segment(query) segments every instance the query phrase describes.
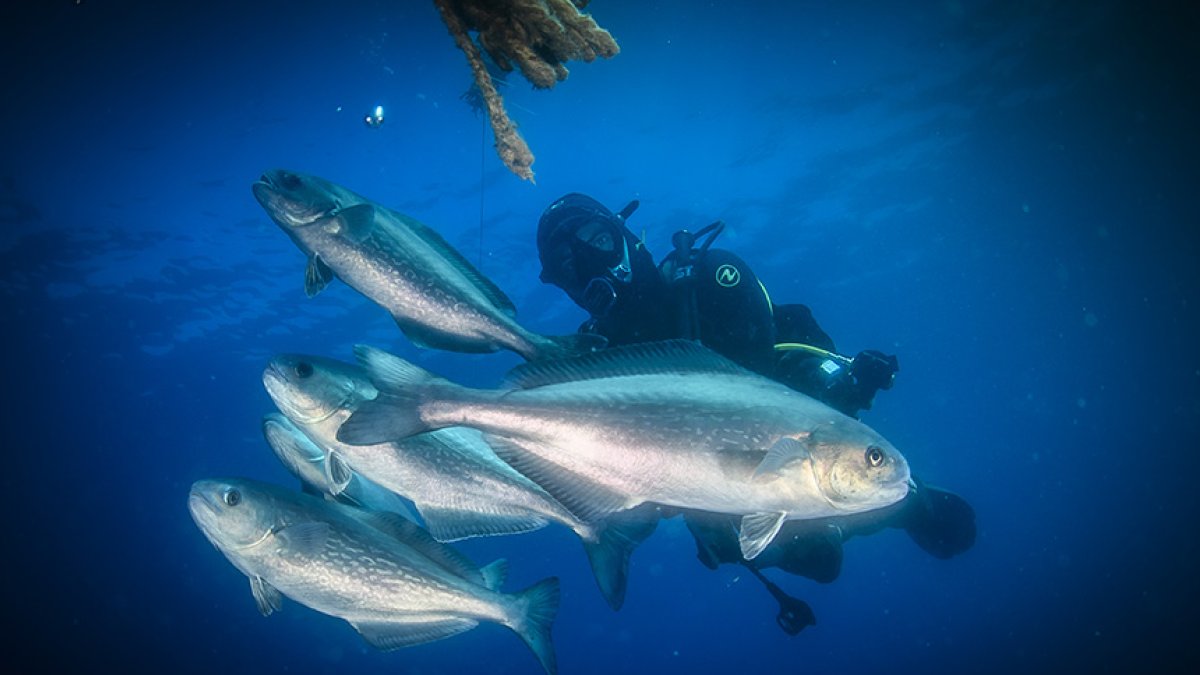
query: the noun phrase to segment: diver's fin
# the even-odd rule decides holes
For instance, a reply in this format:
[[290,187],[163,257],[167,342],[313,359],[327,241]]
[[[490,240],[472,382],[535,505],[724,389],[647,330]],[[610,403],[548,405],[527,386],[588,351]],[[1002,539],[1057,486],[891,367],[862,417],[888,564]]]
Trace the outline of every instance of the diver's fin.
[[439,620],[420,622],[390,622],[386,621],[364,622],[351,622],[352,626],[358,631],[369,644],[381,650],[393,650],[443,639],[462,633],[477,626],[478,622],[472,619],[460,618],[448,618]]
[[781,629],[789,635],[794,636],[808,626],[815,626],[817,622],[813,610],[805,601],[788,596],[779,599],[780,607],[776,620]]
[[811,455],[807,447],[799,441],[789,437],[780,439],[772,446],[756,469],[752,477],[755,482],[767,482],[779,478],[781,470],[787,465],[793,462],[809,459]]
[[271,585],[261,577],[254,576],[249,578],[252,594],[256,603],[257,608],[263,616],[268,616],[274,612],[282,609],[282,594],[276,588]]
[[953,493],[915,481],[918,487],[915,495],[909,497],[917,501],[906,508],[907,513],[905,530],[922,549],[939,559],[947,559],[967,551],[974,545],[976,537],[976,518],[974,509],[965,499]]
[[506,376],[506,383],[514,388],[527,389],[553,384],[592,379],[650,374],[673,374],[694,372],[744,374],[750,372],[735,363],[695,342],[684,340],[665,341],[607,348],[600,351],[575,358],[527,363],[513,368]]
[[449,263],[466,278],[497,308],[510,317],[516,316],[516,308],[512,301],[492,282],[480,272],[456,249],[452,246],[437,232],[428,226],[402,214],[394,214],[401,217],[406,226],[432,248],[439,252],[445,261]]
[[479,571],[483,579],[483,585],[489,589],[495,591],[499,591],[507,577],[508,571],[508,562],[505,558],[500,558],[479,569]]
[[485,439],[497,456],[544,490],[583,523],[596,523],[616,512],[628,509],[638,504],[625,495],[598,484],[550,462],[511,439],[485,434]]
[[550,577],[517,594],[515,615],[511,619],[511,628],[525,641],[549,675],[556,675],[556,658],[550,630],[558,611],[560,598],[559,581],[556,577]]
[[779,603],[780,609],[776,619],[777,623],[788,635],[795,636],[807,626],[816,625],[816,618],[811,608],[806,602],[790,596],[775,584],[765,577],[753,564],[743,563],[752,574],[762,582],[764,586]]
[[341,458],[339,454],[335,452],[331,452],[327,454],[325,465],[326,480],[328,481],[330,488],[330,493],[335,496],[339,496],[343,493],[354,477],[354,473],[350,468]]
[[605,600],[613,610],[619,610],[623,604],[626,588],[630,556],[635,548],[653,533],[659,520],[658,512],[648,504],[627,511],[614,514],[595,527],[595,541],[584,539],[583,544],[596,581]]
[[475,512],[427,506],[422,504],[416,504],[430,534],[437,540],[444,543],[475,537],[516,534],[534,531],[544,527],[549,523],[545,518],[531,513],[491,513],[483,514]]
[[334,272],[315,254],[309,258],[306,268],[304,288],[307,297],[311,298],[315,296],[327,286],[334,279]]
[[743,557],[747,560],[752,560],[762,552],[771,542],[777,534],[785,521],[786,512],[765,512],[746,515],[742,519],[739,537],[739,543]]
[[608,342],[607,338],[598,334],[588,333],[576,333],[560,336],[540,336],[534,342],[532,352],[520,354],[528,361],[568,358],[585,355],[600,351],[606,347]]

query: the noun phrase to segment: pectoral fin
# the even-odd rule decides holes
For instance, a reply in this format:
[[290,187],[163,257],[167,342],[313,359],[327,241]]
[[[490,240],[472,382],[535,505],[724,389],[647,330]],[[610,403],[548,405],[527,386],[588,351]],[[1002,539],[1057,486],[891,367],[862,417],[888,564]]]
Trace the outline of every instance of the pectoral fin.
[[787,516],[785,512],[754,513],[744,516],[741,523],[739,538],[739,542],[743,558],[751,560],[758,556],[772,541],[778,533]]
[[343,236],[352,241],[357,243],[362,241],[370,235],[374,228],[376,212],[374,206],[370,204],[357,204],[340,210],[337,214],[337,224]]
[[260,577],[250,577],[251,590],[258,609],[263,616],[268,616],[274,612],[282,609],[282,596],[280,592]]
[[287,555],[297,555],[303,557],[311,557],[319,553],[324,546],[331,532],[331,527],[328,523],[320,522],[307,522],[284,527],[278,531],[274,535],[279,542],[281,549]]
[[326,458],[325,471],[331,494],[335,496],[341,495],[353,478],[354,474],[337,453],[329,453]]
[[759,483],[766,482],[779,478],[781,470],[792,462],[808,460],[811,456],[809,450],[802,442],[786,437],[779,440],[772,446],[754,472],[752,480]]
[[325,288],[334,279],[334,273],[318,256],[314,255],[309,260],[305,272],[305,280],[304,289],[307,297],[311,298],[315,296]]

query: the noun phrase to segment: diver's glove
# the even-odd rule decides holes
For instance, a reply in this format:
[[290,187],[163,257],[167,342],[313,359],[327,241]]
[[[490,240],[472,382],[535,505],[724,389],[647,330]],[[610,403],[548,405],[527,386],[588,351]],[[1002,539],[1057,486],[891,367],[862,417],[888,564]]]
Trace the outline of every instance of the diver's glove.
[[850,371],[860,391],[864,394],[873,395],[875,391],[882,389],[887,390],[893,386],[894,378],[899,369],[897,357],[874,350],[863,350],[855,357],[850,365]]

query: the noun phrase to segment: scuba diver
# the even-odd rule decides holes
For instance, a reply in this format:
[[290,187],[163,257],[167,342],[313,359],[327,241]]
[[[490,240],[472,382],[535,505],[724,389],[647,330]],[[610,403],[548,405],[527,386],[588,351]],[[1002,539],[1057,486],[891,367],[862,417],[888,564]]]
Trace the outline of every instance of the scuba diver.
[[571,193],[550,204],[539,221],[537,244],[542,267],[541,280],[559,287],[591,316],[579,330],[604,336],[611,346],[678,338],[694,339],[742,366],[776,380],[813,397],[850,416],[869,408],[877,390],[891,388],[898,365],[896,357],[867,349],[851,359],[837,354],[833,343],[804,305],[774,305],[750,267],[732,252],[710,247],[725,226],[718,221],[694,234],[684,230],[673,235],[674,250],[657,266],[645,245],[624,224],[638,206],[636,200],[615,214],[587,195]]
[[[818,325],[807,306],[799,304],[775,305],[749,266],[733,252],[711,247],[725,227],[720,220],[693,233],[683,229],[672,236],[673,250],[659,263],[625,223],[638,207],[636,200],[615,213],[588,195],[570,193],[553,202],[539,219],[536,242],[542,269],[540,280],[558,287],[590,315],[579,331],[603,335],[611,346],[680,338],[695,340],[740,365],[812,397],[849,416],[870,408],[877,391],[891,389],[899,368],[896,356],[865,349],[852,358],[839,354],[831,338]],[[743,559],[737,539],[737,519],[729,515],[687,511],[683,515],[697,545],[699,560],[713,570],[721,563],[745,565],[781,604],[777,622],[791,636],[816,621],[807,603],[788,596],[760,572],[770,566],[826,584],[840,574],[843,541],[888,527],[903,528],[918,545],[938,558],[949,558],[970,548],[975,540],[974,510],[961,497],[914,480],[908,496],[892,507],[852,517],[786,523],[775,542],[753,561]]]

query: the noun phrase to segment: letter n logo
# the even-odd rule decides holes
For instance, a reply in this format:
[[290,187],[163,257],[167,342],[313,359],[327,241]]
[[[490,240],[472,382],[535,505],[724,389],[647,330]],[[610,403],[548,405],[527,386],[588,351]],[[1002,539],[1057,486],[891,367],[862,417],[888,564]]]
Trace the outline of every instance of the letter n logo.
[[740,283],[740,271],[735,266],[728,264],[722,264],[716,271],[715,276],[717,283],[724,287],[734,287]]

